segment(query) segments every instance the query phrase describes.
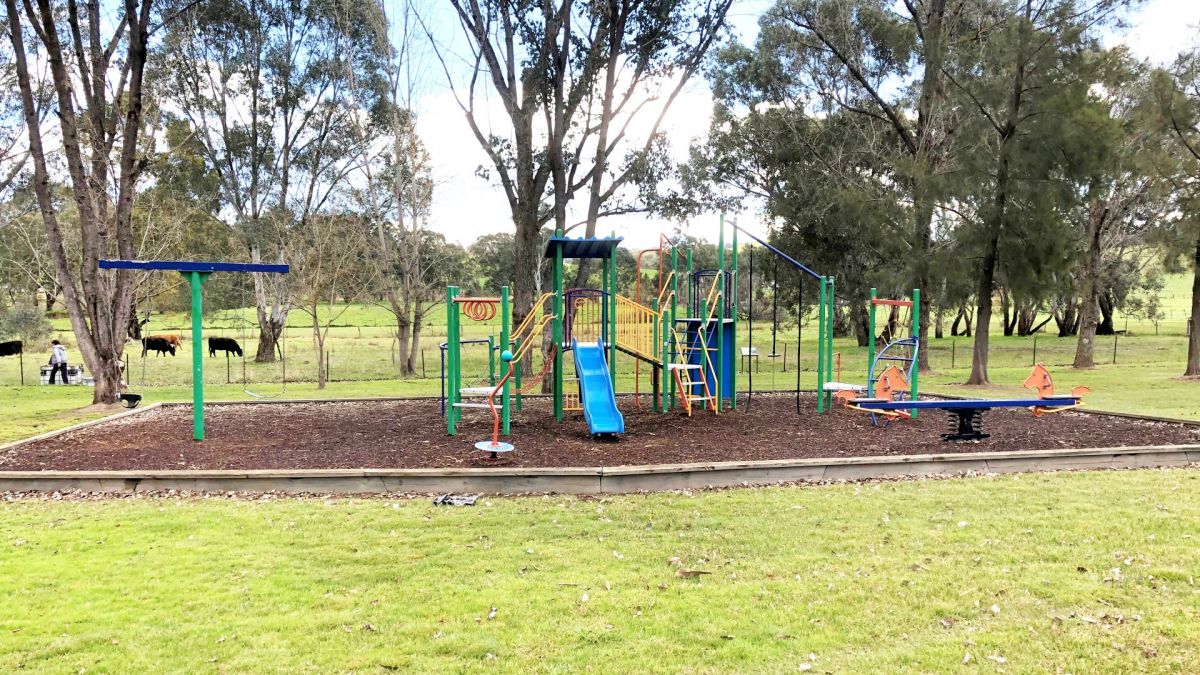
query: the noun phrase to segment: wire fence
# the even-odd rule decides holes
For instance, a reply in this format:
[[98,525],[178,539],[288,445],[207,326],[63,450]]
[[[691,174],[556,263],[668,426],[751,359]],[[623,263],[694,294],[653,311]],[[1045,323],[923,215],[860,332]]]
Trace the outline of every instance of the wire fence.
[[[392,325],[336,325],[329,328],[323,346],[329,382],[407,380],[438,381],[442,370],[441,344],[446,340],[445,325],[425,325],[418,347],[403,355]],[[224,321],[206,324],[206,336],[236,339],[243,351],[242,356],[220,351],[210,356],[207,345],[202,345],[206,383],[264,386],[317,381],[317,342],[310,328],[287,326],[280,342],[284,360],[257,364],[258,331],[243,330]],[[794,334],[778,331],[772,341],[770,328],[755,328],[752,340],[745,324],[739,325],[739,347],[753,352],[739,354],[739,372],[772,375],[779,389],[795,387],[795,378],[778,377],[795,371],[798,362],[804,372],[812,372],[816,363],[816,343],[806,339],[798,346]],[[1177,331],[1155,333],[1143,324],[1139,331],[1098,337],[1093,348],[1096,365],[1183,364],[1187,355],[1187,335]],[[174,356],[149,352],[144,356],[138,343],[128,343],[125,354],[126,378],[131,386],[181,386],[190,384],[192,375],[190,327],[166,326],[146,333],[179,335],[185,340]],[[1027,337],[990,336],[989,365],[998,368],[1028,366],[1038,363],[1067,368],[1074,362],[1078,338],[1039,334]],[[935,371],[969,370],[973,343],[971,336],[925,340],[923,346]],[[0,358],[0,385],[38,385],[41,365],[49,359],[47,349]],[[496,352],[489,353],[486,343],[463,346],[463,386],[489,382],[498,369]],[[852,339],[837,339],[834,345],[842,372],[838,380],[857,381],[865,377],[869,357],[867,348],[858,347]],[[618,382],[628,388],[649,386],[651,368],[624,354],[617,361]],[[466,325],[463,339],[478,339],[499,333],[489,322]],[[79,359],[70,334],[62,334],[74,365]],[[402,366],[411,353],[413,374],[404,374]],[[540,358],[535,356],[534,371],[540,370]],[[756,379],[756,388],[767,380]]]

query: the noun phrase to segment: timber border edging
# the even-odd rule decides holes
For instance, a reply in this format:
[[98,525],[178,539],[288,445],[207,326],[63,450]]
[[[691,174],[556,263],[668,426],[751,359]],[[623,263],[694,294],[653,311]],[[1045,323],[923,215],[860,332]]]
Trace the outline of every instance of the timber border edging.
[[[1200,464],[1200,445],[1152,445],[1148,446],[883,456],[594,467],[463,469],[154,470],[86,471],[0,471],[0,492],[97,492],[126,494],[157,491],[321,493],[368,494],[402,492],[435,493],[474,492],[492,494],[555,493],[574,494],[608,494],[763,485],[793,482],[821,482],[1070,470],[1172,467]],[[143,414],[163,407],[191,405],[187,403],[156,403],[0,445],[0,452],[82,429]],[[254,404],[293,404],[418,400],[437,400],[437,397],[384,397],[364,399],[281,399],[246,402],[216,401],[209,405]],[[1075,412],[1200,427],[1200,422],[1084,409]],[[951,400],[963,397],[931,393]]]

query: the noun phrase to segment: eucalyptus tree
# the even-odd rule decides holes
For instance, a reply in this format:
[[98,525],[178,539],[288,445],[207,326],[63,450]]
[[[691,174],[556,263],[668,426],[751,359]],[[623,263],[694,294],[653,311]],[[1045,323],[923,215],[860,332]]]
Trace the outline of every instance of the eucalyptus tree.
[[976,324],[969,384],[988,384],[988,353],[994,297],[1002,252],[1013,250],[1012,266],[1036,264],[1038,259],[1022,260],[1020,256],[1038,252],[1028,241],[1055,241],[1054,231],[1062,226],[1065,207],[1072,198],[1064,173],[1074,168],[1063,160],[1063,144],[1071,132],[1068,118],[1087,98],[1094,63],[1088,57],[1099,49],[1099,34],[1119,9],[1128,3],[1124,0],[1103,0],[1081,7],[1072,0],[996,0],[978,3],[969,15],[977,30],[970,49],[959,50],[943,71],[959,106],[974,113],[960,133],[979,142],[959,152],[964,180],[960,198],[971,215],[969,234],[978,260]]
[[[763,18],[757,50],[760,86],[796,106],[827,114],[837,112],[863,117],[861,145],[870,146],[890,163],[907,212],[908,232],[903,238],[907,251],[901,258],[908,287],[933,287],[932,230],[935,211],[945,200],[946,184],[953,168],[958,110],[948,103],[945,65],[954,52],[966,44],[973,28],[964,22],[966,0],[905,0],[901,6],[887,0],[780,0]],[[922,333],[928,332],[929,314],[919,317]],[[928,368],[927,352],[921,352],[921,368]]]
[[[538,283],[541,230],[548,223],[561,230],[569,230],[568,205],[579,190],[588,189],[585,232],[594,234],[598,218],[639,208],[622,199],[622,189],[641,179],[650,184],[661,171],[662,124],[669,109],[723,29],[731,0],[561,0],[540,3],[493,0],[450,0],[467,44],[465,68],[451,57],[448,47],[439,46],[437,53],[468,125],[490,163],[480,174],[501,184],[515,228],[515,302],[518,318],[530,311]],[[501,103],[503,122],[497,122],[484,101],[493,96]],[[586,265],[580,265],[579,274],[586,275]],[[640,120],[651,120],[642,131]]]
[[[128,0],[103,7],[100,0],[68,1],[65,7],[47,0],[19,3],[15,0],[5,0],[7,30],[33,178],[32,184],[53,265],[80,355],[95,379],[93,403],[115,403],[121,380],[121,363],[135,280],[129,271],[100,271],[97,262],[103,257],[137,258],[139,252],[132,222],[133,206],[144,164],[144,82],[154,14],[152,0]],[[40,115],[37,68],[46,63],[53,88],[53,121]],[[80,263],[73,265],[61,214],[68,206],[76,210]],[[70,192],[70,200],[57,200],[51,192],[61,158]]]
[[1073,215],[1080,241],[1081,262],[1074,277],[1080,297],[1080,324],[1074,368],[1093,368],[1095,335],[1113,332],[1112,317],[1117,303],[1128,295],[1133,288],[1144,284],[1149,258],[1145,253],[1152,229],[1170,227],[1175,219],[1169,198],[1172,191],[1168,177],[1160,169],[1171,152],[1171,137],[1157,124],[1152,104],[1149,66],[1131,58],[1123,48],[1095,55],[1100,67],[1096,85],[1089,88],[1088,100],[1075,111],[1072,157],[1077,166],[1075,181],[1079,204]]
[[1173,138],[1176,149],[1176,160],[1165,168],[1175,189],[1175,205],[1182,216],[1167,235],[1170,254],[1190,260],[1193,272],[1193,281],[1188,333],[1188,347],[1185,377],[1200,377],[1200,43],[1179,57],[1168,73],[1156,73],[1155,92],[1156,102],[1162,126]]
[[[290,229],[334,204],[352,167],[356,147],[348,125],[359,110],[345,104],[351,72],[362,82],[379,82],[378,72],[387,49],[386,35],[375,29],[383,20],[379,4],[369,0],[322,0],[301,3],[288,0],[213,0],[200,3],[176,0],[175,18],[164,36],[160,50],[162,68],[156,84],[172,109],[191,124],[208,164],[220,180],[220,212],[236,228],[252,261],[282,259]],[[256,314],[260,333],[256,361],[272,361],[291,305],[286,279],[253,274]]]

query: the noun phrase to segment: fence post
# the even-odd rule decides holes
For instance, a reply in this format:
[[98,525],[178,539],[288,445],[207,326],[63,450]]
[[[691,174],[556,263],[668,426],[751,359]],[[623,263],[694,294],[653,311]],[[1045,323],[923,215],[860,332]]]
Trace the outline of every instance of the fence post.
[[327,382],[331,380],[331,351],[326,349],[325,360],[325,378]]
[[1036,366],[1037,362],[1037,336],[1038,335],[1034,334],[1033,339],[1033,350],[1032,361],[1031,366]]
[[1113,344],[1112,363],[1114,366],[1117,362],[1118,336],[1114,331],[1113,339],[1114,338]]
[[787,363],[788,343],[784,341],[783,346],[783,372],[786,373],[787,371]]
[[19,360],[20,380],[20,384],[22,387],[25,386],[24,374],[23,351],[23,347],[22,350],[18,352]]
[[951,368],[954,369],[956,360],[956,341],[952,339],[951,350]]
[[425,351],[425,350],[421,348],[421,361],[422,379],[426,379]]

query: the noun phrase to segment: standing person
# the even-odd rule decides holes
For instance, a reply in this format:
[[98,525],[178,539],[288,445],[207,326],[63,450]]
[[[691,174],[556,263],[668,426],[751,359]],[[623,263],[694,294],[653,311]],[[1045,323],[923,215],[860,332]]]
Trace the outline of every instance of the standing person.
[[58,340],[52,340],[52,351],[49,362],[52,368],[49,382],[51,385],[55,384],[56,378],[56,374],[61,371],[63,384],[70,384],[68,374],[67,365],[68,361],[66,349]]

